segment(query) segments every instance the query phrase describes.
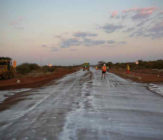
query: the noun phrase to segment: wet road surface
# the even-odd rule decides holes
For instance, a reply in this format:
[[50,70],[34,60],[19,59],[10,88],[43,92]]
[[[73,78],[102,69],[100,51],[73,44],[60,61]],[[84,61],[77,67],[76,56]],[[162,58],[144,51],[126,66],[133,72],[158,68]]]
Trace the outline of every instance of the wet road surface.
[[0,139],[3,140],[163,140],[163,96],[160,95],[153,92],[148,89],[146,84],[138,83],[123,79],[111,73],[107,73],[106,79],[101,80],[101,72],[91,69],[90,72],[83,71],[79,71],[69,75],[57,81],[54,81],[45,86],[22,92],[20,95],[12,99],[12,105],[9,105],[0,111]]

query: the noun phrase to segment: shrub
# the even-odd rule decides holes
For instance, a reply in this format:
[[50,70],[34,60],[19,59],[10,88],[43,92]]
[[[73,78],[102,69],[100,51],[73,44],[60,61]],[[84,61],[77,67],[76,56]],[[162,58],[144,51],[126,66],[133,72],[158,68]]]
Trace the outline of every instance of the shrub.
[[16,67],[16,70],[18,73],[25,74],[29,73],[33,71],[41,69],[39,68],[41,67],[36,64],[35,64],[24,63]]
[[112,64],[112,67],[117,68],[124,68],[122,69],[126,68],[126,65],[129,64],[130,68],[132,69],[130,70],[141,69],[163,69],[163,60],[149,61],[147,61],[139,60],[139,64],[137,65],[136,66],[135,62],[130,62],[122,63],[118,63]]
[[42,68],[43,72],[53,72],[55,70],[54,66],[51,67],[47,66],[43,66]]

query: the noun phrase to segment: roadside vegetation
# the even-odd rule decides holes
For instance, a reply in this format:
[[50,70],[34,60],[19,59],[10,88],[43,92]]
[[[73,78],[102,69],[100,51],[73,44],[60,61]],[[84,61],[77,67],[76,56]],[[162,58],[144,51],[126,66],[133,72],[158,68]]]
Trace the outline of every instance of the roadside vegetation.
[[0,80],[4,80],[16,78],[26,77],[30,76],[31,77],[45,76],[57,72],[67,73],[67,71],[71,71],[79,67],[80,66],[53,66],[52,64],[41,66],[35,63],[25,63],[18,65],[16,65],[16,61],[11,58],[7,57],[0,57]]
[[[163,60],[150,61],[146,61],[140,60],[136,62],[114,63],[110,62],[104,63],[109,67],[109,71],[118,75],[124,78],[131,79],[135,81],[148,83],[163,82]],[[98,63],[98,67],[99,67],[105,62],[101,61]]]
[[17,66],[16,69],[17,73],[24,74],[25,74],[36,71],[40,71],[41,69],[41,67],[39,65],[35,64],[24,63],[22,64]]
[[12,78],[8,78],[0,80],[0,90],[10,89],[25,88],[31,88],[40,86],[47,83],[52,80],[60,78],[66,75],[77,71],[81,67],[77,66],[55,66],[49,65],[41,66],[37,64],[33,63],[24,63],[22,64],[17,66],[15,70],[14,68],[14,77]]
[[26,74],[39,72],[37,73],[48,73],[53,72],[59,69],[64,68],[71,69],[75,67],[78,67],[76,66],[47,66],[49,65],[41,66],[37,65],[39,64],[31,63],[24,63],[20,65],[19,64],[16,68],[16,71],[17,73],[25,75]]
[[108,66],[110,67],[108,68],[119,69],[126,69],[126,66],[129,65],[131,70],[135,70],[146,69],[163,69],[163,60],[149,61],[138,60],[138,63],[137,64],[134,62],[116,63],[101,61],[98,62],[98,67],[101,67],[104,63]]

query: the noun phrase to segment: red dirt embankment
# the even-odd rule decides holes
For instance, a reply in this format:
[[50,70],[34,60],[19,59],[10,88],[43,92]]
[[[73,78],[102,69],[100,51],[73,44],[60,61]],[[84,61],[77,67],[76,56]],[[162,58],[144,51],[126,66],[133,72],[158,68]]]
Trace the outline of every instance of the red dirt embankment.
[[163,70],[157,70],[147,69],[135,70],[131,71],[127,74],[125,69],[112,69],[110,72],[114,73],[124,78],[130,79],[138,82],[149,83],[159,83],[163,82]]
[[[24,76],[20,78],[16,78],[7,80],[1,80],[0,83],[0,90],[16,89],[21,88],[29,88],[38,87],[46,83],[47,83],[52,80],[60,78],[66,75],[67,74],[73,73],[74,72],[80,69],[78,68],[58,68],[57,70],[49,74],[43,74],[40,76]],[[16,82],[19,80],[20,80],[20,82]]]

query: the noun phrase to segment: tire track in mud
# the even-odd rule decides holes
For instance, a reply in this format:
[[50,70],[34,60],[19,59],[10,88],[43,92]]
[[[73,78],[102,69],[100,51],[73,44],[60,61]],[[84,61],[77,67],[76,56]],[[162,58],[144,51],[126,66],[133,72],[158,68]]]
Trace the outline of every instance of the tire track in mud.
[[[25,117],[36,108],[47,100],[48,100],[49,97],[53,95],[53,91],[50,92],[50,93],[40,100],[39,100],[28,109],[24,111],[23,112],[23,113],[15,118],[13,118],[11,119],[13,120],[6,125],[2,127],[7,130],[8,130],[8,128],[13,126],[13,128],[15,124],[19,123],[19,121],[24,120]],[[41,91],[43,91],[45,92],[46,90],[44,91],[44,89],[43,90],[42,87],[40,92],[39,89],[37,91],[30,93],[30,95],[27,95],[30,96],[31,94],[32,97],[35,93],[37,94],[41,93]],[[74,82],[75,78],[74,76],[74,79],[67,80],[65,83],[60,83],[63,84],[65,88],[66,87],[67,83],[72,83],[73,80]],[[63,86],[59,86],[61,87],[57,87],[59,91],[62,87],[63,89]],[[58,92],[54,93],[57,94],[56,97],[59,93],[59,92],[57,93]],[[49,87],[44,87],[45,89],[50,87],[48,86]],[[58,83],[56,86],[59,85]],[[75,83],[71,84],[73,85]],[[18,103],[17,101],[16,104]],[[20,96],[22,96],[21,94]],[[19,96],[18,97],[19,99]]]
[[[63,130],[59,136],[59,140],[70,140],[85,139],[89,140],[100,139],[124,139],[128,140],[133,139],[157,139],[161,139],[163,136],[161,132],[162,128],[162,119],[161,99],[153,95],[145,89],[144,84],[141,84],[122,79],[117,76],[112,74],[108,74],[106,79],[101,80],[100,76],[101,72],[99,71],[92,70],[93,74],[92,80],[85,82],[81,90],[82,95],[79,103],[79,107],[73,110],[67,114],[65,124]],[[92,101],[88,98],[93,97]],[[88,97],[85,95],[90,95]]]
[[73,139],[77,138],[77,134],[76,132],[78,128],[79,130],[78,126],[74,125],[77,123],[74,121],[74,117],[84,113],[86,111],[94,111],[94,109],[92,103],[92,98],[93,100],[91,93],[93,85],[92,79],[93,77],[93,73],[91,72],[90,71],[88,76],[87,74],[87,77],[84,82],[80,89],[81,96],[79,98],[78,103],[78,107],[73,108],[72,111],[71,111],[67,114],[63,129],[63,130],[60,134],[58,139],[63,140],[67,139],[65,140]]
[[[7,139],[9,139],[15,137],[21,139],[26,137],[27,138],[32,139],[37,137],[37,139],[47,136],[49,137],[46,139],[55,139],[61,131],[64,124],[64,120],[67,113],[79,107],[79,100],[81,99],[82,93],[81,93],[84,83],[89,80],[91,76],[91,72],[87,72],[87,73],[81,75],[72,75],[72,78],[71,78],[65,82],[61,81],[59,81],[57,86],[57,91],[52,91],[46,96],[35,104],[35,105],[31,107],[22,114],[16,118],[12,122],[5,126],[3,130],[1,128],[0,137],[0,138]],[[44,133],[40,135],[41,132],[46,132],[46,134]],[[24,125],[23,129],[21,126],[24,124]],[[85,96],[89,96],[88,94]],[[52,86],[51,89],[53,89]],[[44,87],[47,88],[49,87]],[[4,134],[9,134],[7,135]]]
[[[134,139],[158,139],[163,137],[161,131],[163,130],[162,113],[162,98],[152,95],[152,93],[145,89],[144,84],[133,83],[120,78],[115,75],[108,73],[106,79],[101,80],[101,71],[97,71],[91,68],[91,71],[86,71],[72,74],[48,86],[32,91],[26,100],[19,101],[17,108],[11,107],[8,111],[11,109],[20,109],[21,103],[32,101],[36,104],[40,101],[41,103],[31,110],[23,116],[14,120],[9,121],[6,123],[12,123],[10,126],[3,129],[0,128],[0,139],[20,139],[41,140],[39,139],[51,140],[55,139],[64,140],[89,139],[87,140],[102,139],[119,139],[123,138],[127,140]],[[27,109],[30,109],[34,105],[28,104]],[[1,125],[4,126],[4,122],[0,121]],[[41,102],[43,98],[46,98]]]
[[154,94],[158,96],[163,97],[163,91],[159,89],[158,85],[150,83],[151,84],[146,85],[146,89],[153,93]]

